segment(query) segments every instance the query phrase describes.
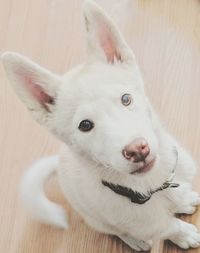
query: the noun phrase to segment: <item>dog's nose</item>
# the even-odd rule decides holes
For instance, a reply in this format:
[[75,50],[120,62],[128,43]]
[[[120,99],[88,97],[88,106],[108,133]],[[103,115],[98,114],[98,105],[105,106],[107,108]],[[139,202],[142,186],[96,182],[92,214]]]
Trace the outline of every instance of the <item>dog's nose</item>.
[[149,155],[150,151],[149,145],[148,145],[147,141],[143,138],[137,138],[129,144],[125,146],[123,150],[122,151],[123,156],[128,160],[132,161],[136,163],[141,161],[145,161],[146,157]]

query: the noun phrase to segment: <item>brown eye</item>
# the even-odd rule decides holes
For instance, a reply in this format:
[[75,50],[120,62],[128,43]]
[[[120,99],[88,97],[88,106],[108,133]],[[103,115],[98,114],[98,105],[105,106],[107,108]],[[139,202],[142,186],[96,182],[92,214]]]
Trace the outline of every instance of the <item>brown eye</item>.
[[132,100],[132,98],[130,94],[125,94],[121,97],[121,101],[124,106],[127,106],[131,104]]
[[91,130],[93,127],[94,129],[94,123],[91,121],[87,119],[82,121],[81,121],[78,128],[79,128],[79,130],[83,132],[87,132]]

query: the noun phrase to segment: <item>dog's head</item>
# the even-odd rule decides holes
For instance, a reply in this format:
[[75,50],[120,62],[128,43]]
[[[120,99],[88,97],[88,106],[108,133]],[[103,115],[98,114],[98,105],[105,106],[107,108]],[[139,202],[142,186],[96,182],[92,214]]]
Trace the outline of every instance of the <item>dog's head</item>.
[[5,68],[9,79],[16,92],[27,106],[38,122],[46,126],[76,152],[107,167],[126,173],[144,172],[150,169],[153,165],[156,159],[158,152],[158,139],[155,131],[156,125],[153,112],[143,90],[143,82],[133,54],[116,27],[107,15],[97,6],[93,2],[87,1],[84,7],[84,14],[87,37],[87,59],[85,63],[63,76],[56,75],[41,67],[29,60],[15,53],[5,53],[2,57]]

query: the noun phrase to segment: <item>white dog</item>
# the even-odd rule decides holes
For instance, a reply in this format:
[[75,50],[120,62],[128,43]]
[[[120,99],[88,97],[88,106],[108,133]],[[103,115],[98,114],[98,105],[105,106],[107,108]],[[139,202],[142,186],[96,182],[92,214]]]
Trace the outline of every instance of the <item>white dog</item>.
[[154,240],[160,239],[168,239],[184,249],[191,247],[200,247],[200,235],[195,226],[176,218],[174,214],[181,213],[192,214],[200,203],[200,196],[191,189],[191,182],[196,170],[193,160],[165,130],[151,106],[144,92],[143,81],[133,53],[124,40],[117,28],[106,14],[94,3],[87,0],[83,8],[87,34],[87,61],[63,76],[55,75],[27,59],[15,53],[8,52],[4,54],[2,58],[10,83],[36,119],[65,143],[63,150],[59,156],[45,158],[37,162],[27,173],[22,182],[21,193],[24,203],[31,214],[36,218],[44,222],[62,227],[67,227],[66,217],[63,208],[48,200],[43,191],[43,183],[52,172],[57,171],[60,185],[67,199],[91,227],[101,232],[116,235],[132,248],[136,250],[149,250]]

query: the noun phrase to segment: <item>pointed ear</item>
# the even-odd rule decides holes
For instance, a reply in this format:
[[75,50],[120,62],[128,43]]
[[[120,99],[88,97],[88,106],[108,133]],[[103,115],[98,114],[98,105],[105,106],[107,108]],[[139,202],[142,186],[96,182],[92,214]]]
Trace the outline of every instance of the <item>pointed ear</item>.
[[87,47],[89,60],[102,60],[109,63],[115,63],[116,61],[124,63],[130,63],[134,61],[134,55],[132,51],[128,46],[125,41],[122,35],[116,26],[113,22],[104,12],[98,5],[91,0],[86,0],[84,6],[84,15],[87,34]]
[[49,71],[43,68],[26,58],[16,53],[7,52],[2,55],[2,61],[7,74],[7,76],[11,84],[15,91],[28,108],[32,113],[36,120],[43,124],[47,124],[48,121],[51,116],[55,106],[56,100],[57,91],[60,83],[60,78]]

